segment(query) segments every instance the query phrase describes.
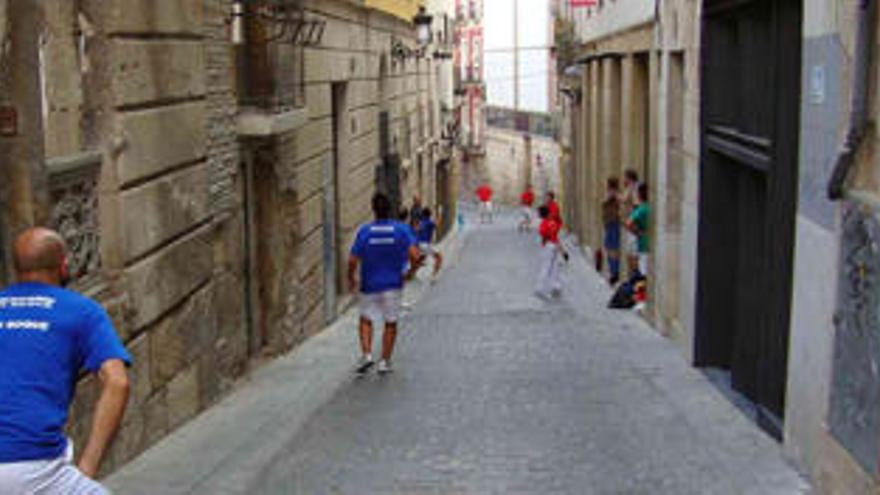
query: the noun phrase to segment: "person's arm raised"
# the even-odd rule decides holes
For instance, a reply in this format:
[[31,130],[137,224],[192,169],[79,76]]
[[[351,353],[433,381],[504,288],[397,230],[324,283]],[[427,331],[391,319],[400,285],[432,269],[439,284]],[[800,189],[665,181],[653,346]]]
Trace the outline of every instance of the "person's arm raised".
[[130,385],[125,363],[119,359],[111,359],[102,364],[98,374],[101,385],[101,392],[96,404],[90,435],[78,465],[79,470],[88,477],[95,478],[107,449],[121,423],[128,401]]

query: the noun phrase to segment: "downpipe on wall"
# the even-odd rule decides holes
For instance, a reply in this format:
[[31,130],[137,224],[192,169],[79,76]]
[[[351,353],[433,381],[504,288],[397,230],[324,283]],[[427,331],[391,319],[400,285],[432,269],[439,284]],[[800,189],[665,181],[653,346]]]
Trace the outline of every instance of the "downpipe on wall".
[[851,104],[849,124],[845,139],[835,159],[834,168],[828,184],[828,198],[832,201],[839,201],[849,194],[846,184],[850,176],[857,154],[867,135],[869,124],[869,107],[870,68],[873,52],[873,41],[876,30],[875,18],[876,0],[859,0],[856,15],[857,28],[851,92]]

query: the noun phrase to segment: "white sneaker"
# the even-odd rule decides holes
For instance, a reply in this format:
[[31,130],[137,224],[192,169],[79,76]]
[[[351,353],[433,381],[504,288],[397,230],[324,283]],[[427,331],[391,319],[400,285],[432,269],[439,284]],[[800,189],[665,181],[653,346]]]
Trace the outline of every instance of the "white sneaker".
[[377,368],[377,372],[380,374],[385,374],[393,372],[393,370],[389,362],[383,359],[383,360],[379,361]]
[[356,373],[361,374],[365,373],[374,365],[374,361],[371,355],[367,354],[362,356],[358,361],[357,365],[355,369]]

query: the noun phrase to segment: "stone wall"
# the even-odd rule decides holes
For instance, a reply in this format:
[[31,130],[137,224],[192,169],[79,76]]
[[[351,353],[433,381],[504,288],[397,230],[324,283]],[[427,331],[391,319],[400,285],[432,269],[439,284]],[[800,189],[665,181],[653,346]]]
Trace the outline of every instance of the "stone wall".
[[[217,400],[245,370],[248,355],[245,328],[237,308],[242,306],[241,222],[236,177],[239,158],[235,128],[236,105],[232,83],[232,59],[225,33],[226,1],[193,2],[118,0],[110,2],[84,2],[80,15],[88,27],[85,114],[95,116],[94,143],[104,154],[98,197],[102,268],[98,287],[90,292],[110,309],[120,333],[134,358],[132,398],[119,435],[104,466],[105,472],[125,462]],[[88,377],[77,395],[70,429],[75,445],[82,445],[89,429],[96,386]],[[47,131],[65,132],[69,126],[61,122]]]
[[[809,0],[804,2],[804,27],[801,126],[800,182],[789,366],[789,382],[787,390],[786,452],[807,468],[822,493],[876,493],[880,488],[877,481],[877,462],[856,454],[860,443],[865,443],[864,432],[875,423],[872,403],[867,409],[835,382],[858,384],[861,396],[870,397],[878,385],[875,372],[873,381],[864,380],[870,366],[851,376],[838,376],[849,367],[839,361],[866,362],[852,358],[875,359],[876,325],[859,330],[863,335],[853,335],[845,324],[853,319],[852,306],[876,298],[876,291],[870,282],[877,275],[870,262],[860,268],[866,274],[857,283],[865,294],[853,293],[847,272],[860,269],[848,265],[847,260],[856,260],[871,249],[862,245],[863,253],[850,250],[846,242],[847,219],[861,214],[876,217],[877,209],[869,204],[880,196],[876,179],[878,175],[877,130],[871,129],[855,168],[851,187],[861,192],[870,203],[849,199],[837,205],[827,199],[826,189],[836,154],[845,132],[850,104],[850,88],[856,24],[853,16],[858,2],[847,0],[831,2]],[[853,344],[863,350],[871,349],[870,356],[849,355]],[[856,438],[831,432],[853,430],[863,432]],[[870,311],[857,317],[866,323],[872,320]],[[877,107],[872,105],[871,118],[877,118]],[[867,442],[877,448],[878,441],[873,438]],[[865,423],[855,423],[865,417]]]
[[655,24],[646,24],[595,40],[583,48],[581,55],[585,60],[579,83],[581,94],[580,111],[576,114],[579,119],[574,126],[580,133],[571,139],[577,155],[572,157],[574,170],[570,173],[577,204],[572,212],[571,227],[585,245],[594,249],[600,247],[602,238],[601,203],[604,199],[607,178],[615,177],[621,180],[625,169],[633,168],[654,189],[658,148],[657,124],[660,113],[659,89],[660,59],[654,50]]
[[[559,169],[560,151],[558,144],[554,140],[538,136],[532,136],[530,143],[526,143],[522,133],[494,127],[488,127],[486,138],[486,157],[484,163],[483,179],[488,181],[495,193],[494,200],[498,205],[518,206],[520,196],[523,191],[527,181],[532,183],[536,197],[540,201],[548,191],[554,191],[559,196],[561,186]],[[471,187],[470,194],[474,195],[475,187]]]

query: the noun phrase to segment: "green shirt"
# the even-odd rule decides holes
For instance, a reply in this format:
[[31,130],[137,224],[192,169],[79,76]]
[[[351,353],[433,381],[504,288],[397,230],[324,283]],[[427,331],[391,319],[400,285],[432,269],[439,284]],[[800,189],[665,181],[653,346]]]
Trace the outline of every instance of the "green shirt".
[[641,203],[634,208],[630,217],[630,219],[636,228],[638,237],[638,249],[639,253],[647,253],[649,250],[649,242],[648,233],[650,209],[648,203]]

